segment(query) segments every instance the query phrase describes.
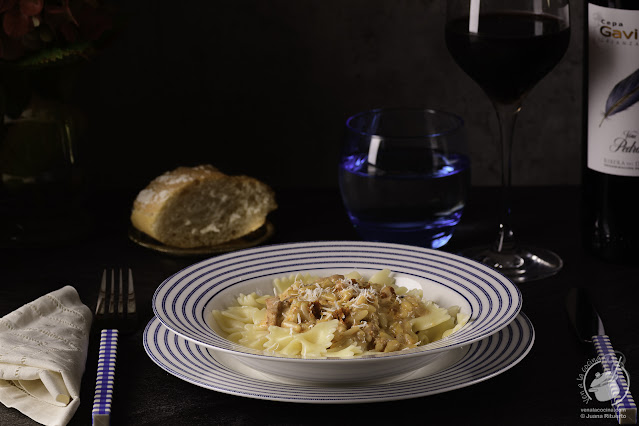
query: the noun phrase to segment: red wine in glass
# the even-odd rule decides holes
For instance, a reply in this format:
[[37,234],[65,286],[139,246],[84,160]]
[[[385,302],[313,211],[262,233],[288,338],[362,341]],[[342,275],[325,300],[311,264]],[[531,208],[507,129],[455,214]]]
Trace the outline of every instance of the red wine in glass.
[[566,51],[570,37],[570,27],[561,28],[564,22],[555,16],[521,12],[496,12],[483,15],[479,32],[473,33],[469,31],[469,17],[462,17],[447,23],[445,32],[447,47],[452,56],[462,69],[483,88],[490,98],[508,104],[517,101],[554,68]]

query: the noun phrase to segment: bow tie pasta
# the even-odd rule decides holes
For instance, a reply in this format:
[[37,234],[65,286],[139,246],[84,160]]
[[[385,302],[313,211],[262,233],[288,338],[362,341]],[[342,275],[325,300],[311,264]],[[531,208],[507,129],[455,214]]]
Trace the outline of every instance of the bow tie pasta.
[[444,338],[462,327],[468,321],[469,315],[460,313],[459,307],[442,308],[431,301],[424,301],[422,291],[397,286],[388,269],[376,273],[367,280],[357,272],[320,278],[307,275],[299,275],[274,280],[274,296],[265,296],[252,293],[248,295],[240,294],[237,298],[237,305],[220,311],[216,310],[212,312],[213,319],[230,340],[248,347],[276,354],[307,357],[351,357],[368,353],[392,352],[419,346]]

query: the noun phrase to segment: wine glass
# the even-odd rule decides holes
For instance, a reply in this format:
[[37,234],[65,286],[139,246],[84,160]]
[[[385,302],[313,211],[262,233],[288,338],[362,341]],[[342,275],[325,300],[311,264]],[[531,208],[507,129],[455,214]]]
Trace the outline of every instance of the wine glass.
[[511,156],[514,126],[525,96],[560,60],[567,49],[570,37],[569,0],[447,0],[445,36],[448,50],[457,63],[485,92],[493,103],[498,118],[500,130],[501,183],[502,187],[500,219],[497,237],[493,244],[464,250],[461,254],[495,268],[515,282],[526,282],[551,276],[562,268],[563,262],[559,256],[548,250],[519,244],[515,238],[511,224],[510,197],[512,167]]

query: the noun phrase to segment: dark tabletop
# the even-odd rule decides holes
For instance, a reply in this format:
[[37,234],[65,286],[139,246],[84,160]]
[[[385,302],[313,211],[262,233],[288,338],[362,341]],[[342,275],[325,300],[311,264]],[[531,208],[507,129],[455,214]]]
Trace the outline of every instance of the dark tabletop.
[[[591,348],[578,342],[565,310],[565,295],[570,287],[582,286],[590,288],[614,347],[626,356],[626,368],[631,378],[639,374],[638,313],[636,302],[639,291],[639,260],[633,265],[607,264],[582,250],[579,220],[579,189],[575,187],[547,188],[515,188],[513,206],[515,230],[519,240],[554,250],[565,262],[563,270],[552,278],[519,285],[523,295],[523,310],[535,326],[536,340],[530,353],[518,364],[506,372],[478,384],[432,396],[384,403],[318,405],[275,402],[244,398],[208,390],[180,380],[156,366],[146,354],[142,344],[143,327],[152,317],[151,299],[156,288],[164,279],[199,259],[173,257],[138,246],[127,238],[128,214],[134,193],[98,194],[91,199],[90,208],[93,219],[93,231],[81,242],[34,249],[0,249],[0,317],[48,292],[70,283],[77,289],[84,303],[93,308],[102,271],[105,267],[131,267],[134,273],[141,325],[136,333],[122,337],[119,344],[113,419],[113,425],[222,425],[371,424],[392,423],[441,424],[496,424],[551,425],[616,424],[615,419],[593,419],[587,409],[610,407],[604,403],[584,403],[581,398],[578,377],[585,365],[595,357]],[[326,240],[358,240],[349,223],[336,189],[298,190],[277,190],[279,209],[270,216],[276,231],[269,243]],[[474,188],[462,222],[445,250],[451,251],[492,240],[495,235],[498,192],[492,188]],[[90,425],[97,358],[97,340],[92,338],[81,393],[81,404],[70,425]],[[17,411],[0,405],[0,426],[37,424]]]

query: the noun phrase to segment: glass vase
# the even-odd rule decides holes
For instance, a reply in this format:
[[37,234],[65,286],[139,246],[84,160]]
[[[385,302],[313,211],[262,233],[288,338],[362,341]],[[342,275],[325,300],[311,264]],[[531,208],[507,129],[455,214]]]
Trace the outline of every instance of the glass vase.
[[75,84],[79,70],[78,65],[66,64],[34,69],[19,69],[5,66],[0,69],[1,84],[0,163],[0,245],[5,247],[54,245],[79,239],[88,232],[89,222],[82,201],[82,178],[80,164],[80,143],[85,122],[84,113],[73,104]]

